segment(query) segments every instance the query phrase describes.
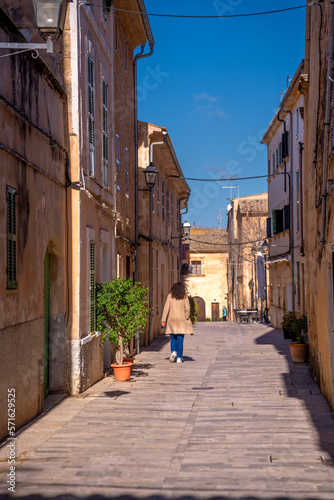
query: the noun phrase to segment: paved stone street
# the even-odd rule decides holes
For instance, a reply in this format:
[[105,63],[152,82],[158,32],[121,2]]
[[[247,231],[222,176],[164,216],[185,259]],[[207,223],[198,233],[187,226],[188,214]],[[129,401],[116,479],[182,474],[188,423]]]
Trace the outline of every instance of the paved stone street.
[[[234,323],[203,323],[196,325],[195,336],[185,336],[184,364],[169,364],[169,343],[165,337],[159,337],[136,358],[131,380],[126,382],[115,382],[112,375],[101,381],[79,397],[69,397],[38,419],[17,436],[16,497],[38,495],[46,497],[62,495],[81,497],[95,495],[116,498],[179,498],[330,499],[334,499],[334,423],[328,406],[308,372],[308,365],[295,365],[291,362],[288,343],[281,332],[261,324],[241,325]],[[7,493],[8,449],[5,445],[0,451],[1,467],[1,494]]]

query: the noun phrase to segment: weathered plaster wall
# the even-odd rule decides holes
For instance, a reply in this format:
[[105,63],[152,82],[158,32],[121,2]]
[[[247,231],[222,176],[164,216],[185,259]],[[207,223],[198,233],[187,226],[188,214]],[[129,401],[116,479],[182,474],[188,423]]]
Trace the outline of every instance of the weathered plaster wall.
[[[332,191],[329,185],[326,203],[325,246],[320,244],[321,221],[321,200],[323,169],[324,121],[326,102],[327,69],[329,36],[330,14],[330,2],[326,0],[322,5],[322,16],[321,37],[319,41],[320,17],[320,9],[316,5],[307,10],[306,26],[305,72],[309,77],[309,85],[305,90],[305,218],[307,222],[307,230],[305,234],[305,246],[308,288],[307,301],[307,310],[308,314],[311,369],[331,407],[334,408],[334,397],[333,382],[334,378],[333,317],[333,254],[334,234],[333,201]],[[328,170],[328,178],[333,180],[333,160],[332,155],[329,160]],[[319,68],[319,43],[323,65]],[[315,119],[319,112],[319,122]]]

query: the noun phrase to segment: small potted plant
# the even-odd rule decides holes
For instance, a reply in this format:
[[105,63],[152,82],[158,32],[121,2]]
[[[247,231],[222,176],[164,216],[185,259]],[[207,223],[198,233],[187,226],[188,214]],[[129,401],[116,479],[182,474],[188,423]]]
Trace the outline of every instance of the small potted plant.
[[283,331],[283,335],[285,339],[290,339],[291,337],[291,326],[294,319],[294,314],[291,312],[287,312],[283,315],[281,325]]
[[304,315],[299,318],[295,318],[292,324],[291,328],[296,340],[295,342],[289,344],[292,360],[294,362],[307,362],[309,355],[309,348],[307,332],[307,317]]
[[132,363],[123,361],[124,351],[124,347],[128,345],[130,339],[136,335],[138,330],[141,330],[146,324],[149,311],[148,306],[147,295],[148,289],[143,288],[140,283],[135,283],[130,279],[127,280],[121,277],[105,283],[97,284],[96,296],[97,328],[102,334],[102,343],[107,339],[116,346],[117,351],[116,356],[117,363],[111,365],[114,370],[116,380],[129,380]]

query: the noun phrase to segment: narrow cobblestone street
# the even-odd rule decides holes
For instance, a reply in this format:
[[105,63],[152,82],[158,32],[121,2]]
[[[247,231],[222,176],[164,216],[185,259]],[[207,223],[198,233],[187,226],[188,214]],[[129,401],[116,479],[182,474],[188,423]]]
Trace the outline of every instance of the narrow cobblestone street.
[[[169,364],[169,345],[167,337],[160,337],[136,357],[131,380],[126,382],[115,382],[112,376],[104,379],[79,397],[68,397],[17,435],[16,497],[35,495],[46,497],[65,495],[80,497],[95,495],[116,498],[177,498],[334,499],[334,424],[329,407],[309,373],[308,365],[294,365],[291,361],[288,342],[279,331],[262,324],[241,325],[234,323],[203,323],[196,325],[194,336],[185,338],[184,364]],[[1,497],[7,494],[8,450],[6,444],[0,449],[1,467]]]

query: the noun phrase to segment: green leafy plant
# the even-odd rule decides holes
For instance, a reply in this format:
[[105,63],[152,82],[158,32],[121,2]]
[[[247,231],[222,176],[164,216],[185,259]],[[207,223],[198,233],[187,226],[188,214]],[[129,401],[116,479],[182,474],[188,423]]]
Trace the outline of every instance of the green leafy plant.
[[132,280],[123,278],[116,278],[109,282],[97,284],[96,293],[97,328],[102,334],[102,344],[107,339],[119,349],[120,353],[120,364],[122,364],[124,347],[137,332],[145,327],[149,311],[147,298],[148,288],[143,288],[140,283],[133,283]]
[[194,298],[190,296],[189,295],[190,311],[190,318],[193,324],[197,321],[198,309],[198,305]]
[[211,322],[211,319],[209,318],[205,318],[206,323],[207,322]]
[[291,312],[287,312],[283,315],[281,325],[282,329],[286,329],[287,330],[291,329],[292,323],[294,322],[295,318],[294,314]]
[[308,343],[307,328],[307,317],[304,315],[300,316],[302,317],[297,318],[295,317],[292,322],[291,327],[291,331],[294,335],[298,344],[304,344]]

